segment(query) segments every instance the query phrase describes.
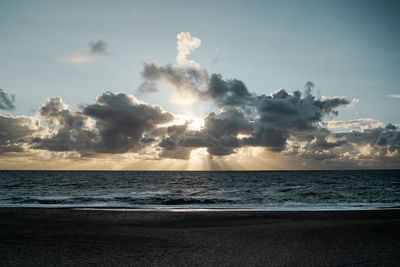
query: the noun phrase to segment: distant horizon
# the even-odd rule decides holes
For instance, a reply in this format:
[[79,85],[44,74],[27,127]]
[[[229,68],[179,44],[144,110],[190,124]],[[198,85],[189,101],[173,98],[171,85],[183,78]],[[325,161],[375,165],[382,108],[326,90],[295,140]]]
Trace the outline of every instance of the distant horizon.
[[154,169],[142,170],[134,169],[130,170],[128,169],[123,170],[121,169],[116,170],[108,169],[91,169],[93,170],[87,169],[86,170],[80,169],[81,170],[73,169],[1,169],[0,172],[3,171],[65,171],[88,172],[295,172],[300,171],[298,172],[319,171],[399,171],[400,169],[392,168],[394,169],[291,169],[271,170],[273,169],[265,170],[261,169],[257,170],[256,169],[250,170],[231,170],[233,169],[227,170],[208,170],[204,169],[200,170],[168,170]]

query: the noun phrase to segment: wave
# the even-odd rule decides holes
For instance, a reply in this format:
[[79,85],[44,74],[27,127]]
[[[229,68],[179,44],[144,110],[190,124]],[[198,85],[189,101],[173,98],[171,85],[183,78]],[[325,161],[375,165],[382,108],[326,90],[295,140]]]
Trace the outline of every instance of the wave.
[[320,208],[345,207],[374,207],[395,206],[400,203],[400,170],[393,171],[347,171],[255,172],[83,172],[45,171],[41,172],[19,171],[0,171],[0,206],[15,205],[19,206],[60,207],[74,206],[87,207],[99,206],[104,207],[130,207],[134,208],[151,207],[205,207],[231,207],[279,209],[313,207]]
[[102,208],[151,209],[157,210],[186,209],[213,209],[259,210],[272,211],[311,210],[354,210],[377,209],[396,209],[400,208],[400,200],[393,203],[379,203],[351,202],[327,203],[313,203],[286,201],[281,202],[257,204],[251,203],[241,203],[237,201],[226,199],[190,198],[159,198],[137,199],[130,197],[99,197],[81,197],[31,198],[14,197],[6,201],[0,201],[0,207],[32,207],[55,208]]
[[197,198],[165,198],[155,197],[145,198],[141,198],[125,197],[120,196],[116,197],[65,197],[49,198],[51,197],[42,198],[38,197],[34,198],[30,197],[29,198],[15,197],[10,198],[2,202],[7,202],[4,204],[41,204],[50,205],[55,204],[60,205],[64,204],[66,205],[77,204],[81,205],[104,204],[117,205],[121,204],[132,205],[184,205],[197,204],[201,205],[220,204],[234,204],[236,201],[225,199],[219,199]]

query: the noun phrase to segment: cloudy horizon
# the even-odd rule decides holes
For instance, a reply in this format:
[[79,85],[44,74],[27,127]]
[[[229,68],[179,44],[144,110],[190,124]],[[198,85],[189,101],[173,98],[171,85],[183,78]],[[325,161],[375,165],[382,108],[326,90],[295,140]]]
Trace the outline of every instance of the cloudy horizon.
[[[297,89],[285,88],[288,79],[282,77],[282,86],[271,90],[252,89],[253,83],[224,73],[223,68],[215,69],[222,59],[220,54],[209,55],[211,63],[203,64],[201,58],[192,56],[209,44],[209,40],[189,31],[177,31],[175,49],[168,43],[164,52],[171,55],[172,60],[164,64],[156,59],[140,62],[139,78],[130,91],[112,87],[106,90],[97,90],[97,97],[91,102],[87,100],[89,95],[83,91],[77,94],[74,101],[69,97],[47,91],[40,104],[27,110],[27,98],[13,87],[25,86],[27,94],[36,85],[10,83],[11,71],[0,82],[0,169],[83,169],[182,170],[245,170],[398,168],[400,161],[400,137],[398,115],[394,115],[399,104],[398,89],[394,88],[389,92],[382,92],[382,104],[377,99],[374,108],[365,103],[362,91],[349,91],[346,95],[340,88],[326,92],[319,87],[318,75],[303,78],[303,83],[297,85]],[[94,76],[83,74],[98,65],[106,67],[104,60],[116,60],[120,54],[112,39],[105,36],[82,42],[82,48],[72,48],[68,51],[58,51],[52,62],[71,70],[75,68],[85,68],[85,72],[79,74],[72,84],[87,83]],[[260,72],[260,84],[266,83],[268,79],[257,67],[248,71]],[[99,81],[109,85],[109,81],[99,75],[90,86],[95,86]],[[38,91],[32,98],[34,103],[44,93]],[[70,83],[71,76],[67,79],[61,79],[58,84]],[[386,106],[383,101],[396,101]],[[119,79],[126,80],[130,78],[122,75]],[[348,84],[356,82],[349,78]],[[43,78],[36,76],[38,82]]]

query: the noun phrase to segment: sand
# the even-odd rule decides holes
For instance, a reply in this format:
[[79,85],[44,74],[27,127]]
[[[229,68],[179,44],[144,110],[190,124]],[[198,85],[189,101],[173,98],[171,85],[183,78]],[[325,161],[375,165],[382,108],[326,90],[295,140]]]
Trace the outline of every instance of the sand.
[[0,266],[166,266],[400,266],[400,210],[284,212],[210,211],[192,212],[121,211],[29,208],[0,208]]

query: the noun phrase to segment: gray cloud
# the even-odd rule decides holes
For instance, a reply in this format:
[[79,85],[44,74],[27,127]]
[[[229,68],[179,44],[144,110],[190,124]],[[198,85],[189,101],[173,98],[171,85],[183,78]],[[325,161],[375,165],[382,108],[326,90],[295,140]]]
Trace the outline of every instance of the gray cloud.
[[[201,40],[186,33],[180,33],[178,37],[178,48],[177,65],[168,64],[160,66],[155,63],[145,64],[142,73],[143,82],[138,89],[139,93],[157,92],[159,82],[165,82],[171,85],[182,95],[189,95],[203,101],[212,101],[220,112],[212,112],[204,117],[204,127],[199,130],[192,130],[188,121],[182,125],[173,125],[174,115],[163,110],[160,106],[143,103],[134,97],[121,93],[106,92],[97,98],[95,102],[72,110],[58,97],[47,99],[45,103],[39,110],[39,114],[48,126],[45,130],[31,118],[0,117],[0,152],[22,151],[29,148],[53,151],[74,151],[88,157],[98,153],[118,153],[137,152],[146,153],[151,150],[160,158],[188,159],[192,150],[198,148],[206,148],[211,156],[225,156],[235,154],[241,147],[262,147],[279,155],[322,162],[353,162],[357,164],[367,162],[390,162],[394,164],[399,163],[400,134],[395,125],[389,124],[385,127],[378,121],[370,119],[361,119],[349,121],[324,121],[338,114],[338,108],[351,104],[351,101],[343,97],[322,98],[313,96],[314,84],[310,81],[305,84],[303,93],[297,90],[291,92],[281,89],[271,94],[257,94],[248,89],[242,81],[235,79],[224,79],[221,74],[210,74],[195,61],[187,59],[191,52],[200,45]],[[90,43],[90,53],[74,54],[67,62],[89,62],[106,53],[107,45],[103,40]],[[0,109],[13,109],[14,98],[7,95],[0,88]],[[352,129],[346,132],[330,132],[336,128]]]
[[208,82],[208,73],[204,70],[192,67],[179,67],[169,64],[163,66],[159,66],[153,62],[149,64],[145,63],[144,68],[142,72],[142,77],[145,81],[139,86],[138,91],[142,93],[147,92],[157,92],[157,82],[161,81],[165,81],[177,88],[178,92],[186,92],[190,93],[195,96],[201,98],[203,94],[201,89],[206,87]]
[[162,150],[159,156],[162,158],[187,159],[188,159],[190,155],[192,149],[187,147],[181,146],[179,144],[184,137],[187,133],[187,129],[188,125],[184,124],[182,125],[173,125],[166,128],[162,128],[155,134],[158,135],[163,136],[161,141],[158,145]]
[[14,117],[7,115],[0,115],[0,153],[9,152],[20,152],[24,151],[24,144],[26,144],[30,141],[31,135],[37,132],[41,129],[40,125],[38,121],[32,118],[20,116],[18,117]]
[[239,134],[249,134],[253,131],[254,123],[250,120],[246,116],[240,109],[230,108],[232,107],[227,107],[217,114],[213,112],[208,115],[205,119],[205,127],[204,131],[216,137],[231,135],[236,136]]
[[[325,116],[338,114],[336,109],[343,105],[347,105],[351,102],[344,98],[317,99],[309,92],[303,97],[300,91],[296,91],[291,94],[282,89],[269,96],[263,95],[258,96],[249,92],[243,82],[236,80],[223,80],[221,75],[212,74],[208,89],[202,93],[215,101],[223,110],[219,113],[211,113],[204,118],[205,124],[203,129],[197,132],[189,131],[175,135],[173,139],[169,136],[160,143],[161,147],[172,149],[179,147],[206,147],[211,155],[221,156],[235,153],[236,149],[245,146],[261,146],[277,152],[284,150],[288,139],[292,135],[302,135],[309,140],[314,137],[312,132],[318,130]],[[245,137],[239,138],[239,133]]]
[[164,111],[159,106],[146,104],[129,95],[107,92],[98,97],[94,103],[72,110],[58,97],[47,99],[45,103],[39,110],[39,114],[49,128],[42,127],[35,118],[23,117],[0,116],[0,153],[15,152],[22,152],[28,149],[39,149],[51,151],[75,151],[86,157],[94,156],[98,153],[119,153],[147,151],[148,146],[161,158],[188,159],[193,149],[203,147],[213,156],[224,156],[234,154],[240,147],[263,147],[280,155],[327,164],[365,164],[393,166],[399,163],[400,134],[395,125],[389,124],[384,127],[376,121],[369,119],[362,119],[345,122],[331,122],[332,127],[360,126],[361,131],[341,132],[334,133],[323,127],[327,125],[323,120],[337,113],[337,109],[341,106],[350,104],[346,98],[317,99],[312,94],[304,95],[298,91],[291,93],[281,89],[268,96],[250,93],[242,82],[234,80],[224,81],[219,74],[216,78],[221,83],[214,83],[212,90],[204,91],[222,107],[220,113],[212,112],[204,117],[204,128],[195,131],[189,127],[190,122],[180,125],[163,126],[173,121],[174,115]]
[[[315,160],[320,161],[326,165],[338,165],[350,163],[354,166],[364,166],[368,164],[372,166],[398,167],[400,160],[400,133],[390,124],[384,128],[380,127],[369,129],[365,129],[362,131],[356,131],[336,133],[331,133],[325,129],[316,134],[303,146],[296,142],[292,143],[290,147],[287,147],[283,154],[302,159]],[[296,140],[301,141],[299,136],[293,136],[292,141]]]
[[212,74],[209,83],[207,90],[203,94],[209,98],[214,100],[218,106],[222,107],[227,106],[251,106],[255,102],[255,96],[249,93],[248,89],[242,81],[234,79],[230,80],[224,80],[220,74]]
[[123,94],[106,93],[97,98],[96,103],[91,105],[86,106],[83,110],[84,114],[96,120],[96,126],[99,131],[100,139],[99,145],[102,152],[113,153],[119,153],[126,152],[136,147],[139,143],[145,131],[150,131],[154,129],[156,125],[167,123],[173,120],[173,114],[165,112],[158,106],[153,106],[137,101],[134,97]]
[[107,54],[107,44],[105,41],[101,40],[96,40],[98,41],[93,41],[88,44],[89,46],[90,51],[88,52],[76,52],[66,56],[58,58],[58,61],[63,62],[76,64],[77,63],[87,63],[96,61],[100,56],[108,55]]
[[[300,91],[288,92],[282,89],[267,95],[258,95],[249,91],[243,82],[234,79],[225,81],[220,74],[213,74],[206,80],[207,75],[189,67],[180,68],[169,65],[162,67],[148,63],[144,74],[149,80],[158,81],[161,76],[174,85],[183,85],[184,90],[190,89],[204,100],[213,100],[220,109],[220,113],[212,112],[204,117],[204,127],[199,130],[189,129],[189,124],[164,126],[173,121],[174,115],[164,111],[159,106],[146,104],[129,95],[107,92],[98,97],[94,103],[72,110],[58,97],[47,99],[45,103],[39,110],[39,115],[48,123],[48,128],[45,132],[33,118],[15,118],[2,116],[0,122],[1,129],[0,144],[0,153],[24,151],[29,148],[53,151],[75,151],[87,157],[99,153],[120,153],[144,151],[150,146],[157,151],[160,158],[188,159],[193,149],[203,147],[213,156],[224,156],[234,154],[240,147],[264,147],[281,155],[316,161],[335,163],[347,161],[357,164],[361,162],[399,162],[400,135],[395,125],[389,124],[385,127],[375,120],[369,119],[360,119],[346,122],[336,121],[325,123],[324,119],[337,114],[337,109],[351,103],[344,97],[322,98],[313,97],[311,90],[312,84],[306,83],[304,96]],[[360,127],[360,131],[332,133],[327,129],[336,127],[351,128]],[[199,89],[200,83],[203,88]]]
[[280,129],[307,130],[317,127],[317,123],[321,122],[324,116],[330,114],[337,115],[336,109],[340,106],[347,105],[351,102],[344,98],[332,98],[323,100],[321,99],[315,99],[315,97],[306,93],[305,97],[302,96],[300,91],[294,91],[292,95],[282,89],[269,96],[262,96],[258,97],[257,109],[260,116],[260,123]]
[[107,50],[107,44],[106,42],[102,40],[97,40],[99,41],[93,41],[89,43],[90,52],[93,54],[98,55],[103,55],[107,53],[106,48]]
[[[152,131],[157,125],[169,122],[173,119],[173,115],[164,111],[158,106],[153,106],[140,102],[132,96],[107,92],[97,98],[96,103],[87,105],[76,111],[71,111],[62,101],[59,97],[48,99],[45,104],[39,111],[41,116],[50,122],[50,127],[58,128],[52,135],[44,138],[37,138],[33,141],[35,149],[45,149],[55,151],[72,151],[98,153],[123,153],[136,150],[152,142],[151,138],[144,136],[146,131]],[[90,118],[95,121],[95,125],[90,127],[89,123]]]
[[[187,124],[169,127],[167,132],[159,145],[161,147],[165,150],[173,151],[181,147],[188,148],[192,148],[207,147],[209,154],[218,156],[227,155],[234,153],[235,148],[240,147],[240,139],[236,136],[239,134],[249,134],[253,129],[253,123],[246,118],[244,113],[237,109],[231,108],[227,108],[218,114],[213,112],[204,118],[205,122],[204,129],[197,131],[189,130]],[[169,155],[169,153],[162,153],[161,155],[165,157]]]
[[0,89],[0,110],[11,110],[15,108],[14,104],[15,98],[15,96],[13,95],[9,95],[2,89]]
[[310,81],[308,81],[305,85],[305,95],[307,96],[311,96],[312,94],[312,90],[314,87],[314,83]]
[[[349,137],[337,137],[327,129],[322,127],[335,128],[341,127],[345,128],[360,129],[361,131],[355,131],[361,136],[368,136],[367,129],[381,129],[381,123],[371,119],[362,119],[345,122],[324,122],[326,118],[338,115],[338,109],[342,106],[350,105],[351,101],[343,97],[316,98],[313,94],[314,82],[308,81],[304,87],[304,95],[299,90],[290,93],[282,89],[275,92],[271,95],[258,95],[249,91],[242,81],[234,79],[224,79],[221,74],[213,74],[209,75],[197,64],[185,65],[171,65],[159,66],[155,64],[145,64],[142,76],[144,81],[138,90],[142,92],[156,92],[158,81],[165,81],[175,87],[177,91],[191,94],[202,100],[211,100],[222,110],[220,114],[212,113],[205,117],[205,128],[196,132],[186,129],[184,133],[172,136],[166,135],[160,145],[164,149],[172,150],[181,147],[206,147],[211,155],[228,155],[234,153],[237,148],[245,146],[262,146],[277,152],[286,151],[289,139],[309,144],[302,150],[318,152],[320,158],[329,158],[322,153],[331,150],[329,157],[337,157],[333,151],[342,154],[352,147],[353,142],[360,145],[361,141]],[[391,134],[382,134],[380,138],[370,145],[375,146],[396,138]],[[385,131],[397,129],[392,125],[388,125]],[[242,138],[237,137],[239,133],[244,134]],[[193,48],[197,48],[201,43],[197,43]],[[397,151],[395,146],[393,151]]]
[[385,128],[389,130],[395,130],[398,128],[396,126],[391,123],[387,124]]
[[38,149],[43,149],[53,151],[89,151],[93,150],[93,146],[96,142],[97,134],[94,130],[90,129],[88,125],[88,118],[83,114],[81,110],[73,111],[68,108],[62,101],[61,97],[55,97],[46,100],[45,104],[39,109],[39,115],[49,122],[49,127],[55,129],[49,136],[32,138],[33,148]]

